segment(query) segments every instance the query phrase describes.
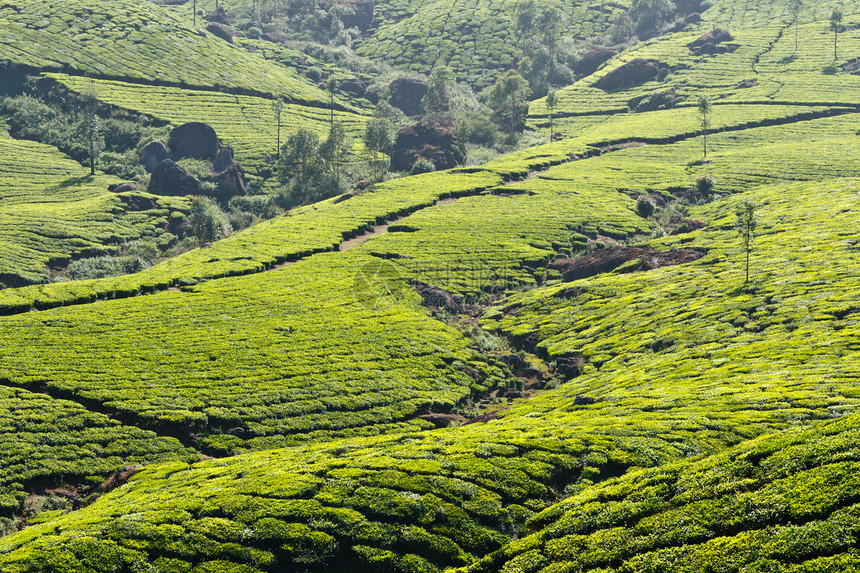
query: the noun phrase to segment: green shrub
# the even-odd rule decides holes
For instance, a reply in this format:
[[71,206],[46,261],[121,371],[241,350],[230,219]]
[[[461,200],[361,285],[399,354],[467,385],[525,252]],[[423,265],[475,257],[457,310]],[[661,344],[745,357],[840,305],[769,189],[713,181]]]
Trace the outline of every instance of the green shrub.
[[711,175],[701,175],[696,180],[696,185],[695,185],[698,197],[702,199],[706,199],[710,197],[716,184],[716,178]]
[[228,217],[215,201],[206,197],[198,197],[193,200],[190,221],[194,235],[200,244],[213,242],[221,239],[231,234],[233,230],[230,224]]
[[415,175],[420,174],[434,172],[436,169],[435,164],[430,160],[423,157],[419,157],[414,163],[410,172],[411,175]]
[[101,256],[74,261],[70,263],[66,270],[68,277],[74,280],[94,279],[119,276],[138,272],[148,267],[148,263],[138,256]]
[[496,146],[499,136],[499,130],[497,125],[491,121],[486,114],[474,112],[459,115],[455,121],[455,133],[458,138],[469,143],[490,147]]
[[656,208],[654,203],[648,196],[642,196],[638,198],[636,206],[637,212],[640,216],[647,219],[652,216]]

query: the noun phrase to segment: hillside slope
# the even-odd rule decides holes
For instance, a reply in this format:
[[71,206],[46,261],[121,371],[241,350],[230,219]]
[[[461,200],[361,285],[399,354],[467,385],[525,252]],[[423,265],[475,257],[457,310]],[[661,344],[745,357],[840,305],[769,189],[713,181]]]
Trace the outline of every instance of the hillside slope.
[[[24,2],[0,2],[0,58],[4,71],[1,95],[16,96],[30,89],[36,73],[44,78],[33,93],[39,97],[54,89],[57,100],[70,102],[91,95],[102,104],[99,113],[107,118],[124,114],[135,119],[139,114],[175,126],[190,121],[210,121],[225,144],[234,146],[237,160],[246,164],[251,179],[261,184],[260,169],[272,169],[263,159],[277,154],[277,132],[271,104],[276,97],[286,100],[281,119],[282,141],[303,126],[325,136],[332,116],[344,123],[349,134],[358,140],[366,119],[337,98],[333,115],[330,96],[294,71],[187,25],[162,8],[147,2],[71,2],[49,3],[35,0]],[[118,252],[121,244],[165,232],[170,213],[188,212],[190,201],[138,193],[116,195],[107,192],[108,186],[123,182],[111,176],[86,177],[88,172],[55,149],[12,138],[5,123],[15,124],[14,119],[2,118],[0,179],[15,198],[4,196],[2,226],[3,255],[0,259],[0,283],[12,287],[49,281],[53,268],[61,269],[72,259]]]
[[152,237],[162,232],[172,209],[187,208],[188,201],[184,198],[162,197],[136,192],[116,194],[107,191],[110,185],[120,183],[118,179],[100,174],[91,177],[87,169],[52,147],[38,143],[13,139],[5,129],[0,128],[0,244],[3,254],[0,258],[0,282],[10,286],[18,286],[45,281],[48,277],[48,267],[84,254],[117,252],[120,243],[146,236]]
[[[457,567],[477,572],[670,571],[839,571],[857,568],[857,413],[860,409],[857,330],[860,227],[860,112],[855,75],[833,71],[824,21],[800,26],[809,43],[802,59],[782,62],[788,30],[771,3],[723,0],[706,13],[700,27],[642,43],[562,94],[564,140],[501,157],[482,166],[394,179],[366,193],[350,194],[299,209],[131,276],[0,291],[0,386],[17,400],[39,391],[62,412],[97,411],[89,426],[110,422],[134,444],[110,462],[149,464],[125,486],[77,510],[67,507],[0,541],[0,571],[64,571],[266,572],[283,571],[435,572]],[[28,477],[0,481],[7,516],[21,516],[24,495],[43,483],[68,486],[94,479],[64,457],[55,466],[0,450],[0,471]],[[659,82],[605,92],[593,84],[638,55],[674,68],[667,79],[686,100],[675,108],[627,113],[629,100],[654,92]],[[737,38],[737,50],[691,60],[690,42],[720,23]],[[753,204],[758,224],[750,253],[750,283],[744,283],[745,253],[734,222],[743,200]],[[846,11],[842,65],[860,42],[857,8]],[[703,92],[716,101],[705,141],[693,98]],[[699,176],[712,175],[715,187],[706,195],[695,189]],[[756,86],[739,87],[747,71],[757,72]],[[622,261],[597,265],[609,253],[623,253]],[[195,452],[224,457],[196,463]]]
[[[507,69],[516,68],[523,54],[514,27],[514,11],[517,3],[512,0],[471,0],[464,2],[452,2],[448,0],[434,0],[430,2],[383,1],[377,7],[377,15],[381,22],[372,36],[358,47],[359,53],[368,57],[390,60],[400,67],[427,74],[437,65],[444,65],[450,68],[458,78],[480,89],[492,85]],[[590,1],[586,2],[566,0],[560,4],[567,21],[565,35],[583,38],[606,34],[614,19],[629,7],[629,2]]]
[[541,530],[468,569],[473,572],[496,571],[589,571],[614,572],[739,570],[790,571],[854,571],[859,565],[858,544],[858,417],[854,415],[832,422],[815,424],[809,429],[780,433],[757,439],[716,456],[635,473],[579,493],[532,519]]

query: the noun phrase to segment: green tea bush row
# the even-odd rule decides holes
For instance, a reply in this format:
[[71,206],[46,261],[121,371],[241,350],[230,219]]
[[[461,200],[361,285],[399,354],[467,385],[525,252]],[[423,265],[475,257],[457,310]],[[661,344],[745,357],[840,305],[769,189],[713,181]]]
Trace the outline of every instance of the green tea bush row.
[[4,0],[0,5],[0,59],[19,65],[48,71],[73,70],[78,73],[105,78],[122,78],[142,82],[154,82],[196,87],[231,89],[249,93],[264,93],[283,97],[289,102],[321,106],[329,100],[325,93],[285,67],[271,63],[244,50],[233,48],[213,35],[185,25],[153,4],[123,0],[106,4],[94,0],[80,1],[63,0],[58,4],[40,0]]

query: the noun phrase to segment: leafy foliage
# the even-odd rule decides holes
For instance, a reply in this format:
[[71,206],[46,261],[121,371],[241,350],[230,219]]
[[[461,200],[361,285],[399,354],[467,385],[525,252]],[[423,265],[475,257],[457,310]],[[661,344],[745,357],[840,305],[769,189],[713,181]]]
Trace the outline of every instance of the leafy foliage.
[[48,264],[94,253],[119,253],[119,243],[161,233],[171,211],[188,208],[185,199],[161,198],[138,192],[115,194],[108,192],[107,187],[120,181],[104,175],[89,176],[89,170],[47,145],[11,138],[7,131],[0,131],[0,252],[0,275],[5,283],[16,286],[46,281],[48,277]]
[[291,103],[323,105],[329,100],[324,91],[310,84],[285,67],[273,65],[264,59],[241,50],[232,49],[220,39],[187,26],[151,3],[120,0],[108,3],[91,0],[62,0],[58,3],[45,0],[3,0],[0,5],[0,58],[18,65],[50,71],[58,71],[64,67],[77,73],[105,77],[123,77],[135,80],[187,86],[206,87],[222,86],[241,91],[279,95]]

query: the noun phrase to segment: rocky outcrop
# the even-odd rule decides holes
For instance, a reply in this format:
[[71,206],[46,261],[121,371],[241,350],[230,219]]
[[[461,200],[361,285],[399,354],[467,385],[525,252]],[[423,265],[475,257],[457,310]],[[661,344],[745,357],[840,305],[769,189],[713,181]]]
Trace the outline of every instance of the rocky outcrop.
[[704,34],[689,44],[688,47],[692,49],[693,48],[700,47],[706,44],[717,44],[728,41],[732,41],[734,38],[729,32],[721,29],[715,29]]
[[433,424],[437,428],[446,428],[455,425],[460,425],[465,424],[468,420],[463,416],[452,414],[431,413],[429,414],[420,415],[419,418]]
[[228,202],[231,198],[247,194],[244,179],[244,171],[239,164],[235,162],[233,148],[228,145],[220,151],[213,162],[212,166],[215,180],[218,185],[218,194],[217,199],[224,203]]
[[597,82],[596,87],[607,91],[618,90],[640,85],[646,82],[657,78],[659,71],[658,67],[652,62],[641,58],[637,58],[611,71]]
[[860,75],[860,58],[857,58],[850,60],[843,65],[843,71],[848,74],[856,75]]
[[136,183],[132,182],[126,182],[121,184],[111,185],[108,188],[109,191],[115,193],[124,193],[134,191],[138,188]]
[[341,82],[338,88],[342,91],[355,97],[362,98],[366,95],[367,89],[367,85],[359,79],[349,79]]
[[228,42],[229,43],[233,43],[233,34],[226,25],[219,23],[215,22],[211,22],[205,25],[205,29],[217,37]]
[[418,123],[403,129],[397,134],[397,138],[391,153],[391,168],[398,171],[409,171],[420,157],[431,161],[437,170],[449,169],[466,162],[466,152],[464,144],[455,137],[453,130],[453,120],[446,116],[435,115],[427,118]]
[[228,26],[232,26],[235,22],[233,18],[229,16],[223,6],[219,6],[218,8],[210,12],[204,16],[204,19],[209,22],[219,23]]
[[353,15],[343,17],[344,26],[348,28],[354,27],[364,31],[373,26],[375,19],[375,4],[374,0],[342,0],[341,4],[350,8],[353,10]]
[[579,76],[585,77],[590,75],[597,71],[604,63],[619,53],[617,50],[601,48],[590,51],[583,55],[574,67],[574,72]]
[[195,195],[200,193],[200,184],[190,173],[170,159],[165,159],[156,166],[151,175],[148,191],[154,194],[167,195]]
[[164,143],[160,141],[152,141],[141,150],[141,162],[147,172],[152,172],[157,165],[169,157],[169,153]]
[[274,31],[275,32],[267,32],[262,35],[262,39],[269,42],[276,43],[288,43],[288,37],[282,33]]
[[444,311],[452,313],[458,313],[462,311],[463,307],[461,303],[450,293],[440,288],[422,284],[415,284],[413,286],[418,294],[422,297],[424,306],[432,311]]
[[734,51],[739,47],[735,44],[723,44],[734,40],[733,36],[727,31],[720,29],[716,29],[701,36],[689,44],[688,47],[693,54],[700,55],[711,55],[721,53],[729,53]]
[[199,122],[189,122],[172,130],[169,137],[168,146],[176,156],[213,161],[219,149],[219,139],[214,129],[205,123]]
[[575,259],[561,259],[550,263],[549,268],[560,271],[564,280],[569,281],[577,280],[613,271],[628,262],[639,261],[635,266],[626,267],[625,272],[634,272],[651,270],[665,266],[670,266],[692,262],[704,256],[704,252],[694,249],[682,249],[667,251],[658,251],[648,248],[612,247],[596,251],[583,257]]
[[635,98],[629,102],[630,109],[638,113],[650,111],[662,110],[674,108],[679,101],[675,90],[668,90],[666,91],[658,91],[653,93],[649,96]]
[[391,82],[389,86],[389,103],[393,106],[399,109],[409,116],[416,116],[422,113],[422,106],[421,101],[428,91],[428,86],[426,82],[420,79],[400,78]]
[[583,358],[578,356],[573,357],[561,357],[556,359],[556,374],[557,374],[567,380],[577,377],[582,374],[585,362]]

